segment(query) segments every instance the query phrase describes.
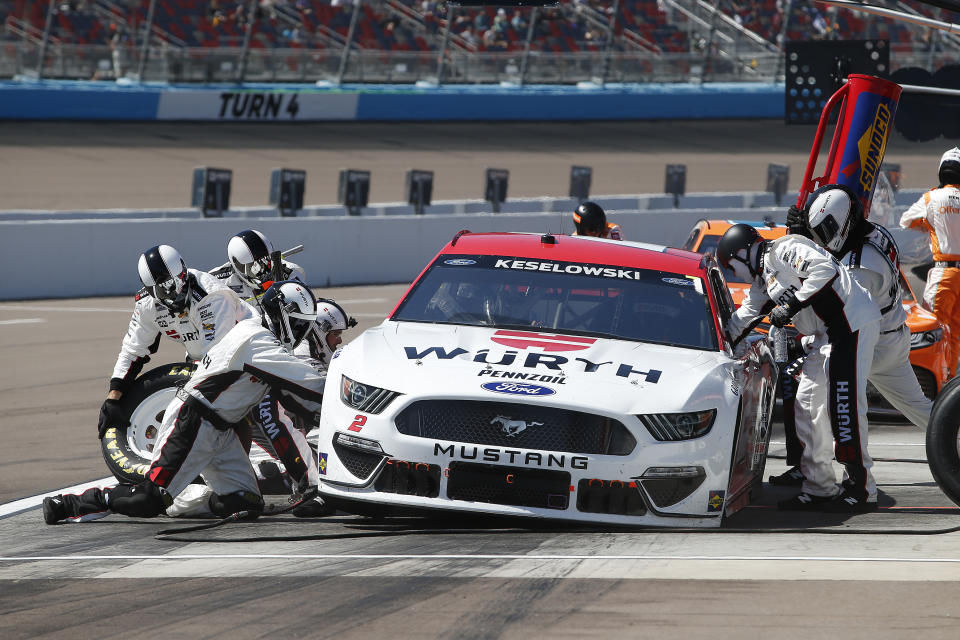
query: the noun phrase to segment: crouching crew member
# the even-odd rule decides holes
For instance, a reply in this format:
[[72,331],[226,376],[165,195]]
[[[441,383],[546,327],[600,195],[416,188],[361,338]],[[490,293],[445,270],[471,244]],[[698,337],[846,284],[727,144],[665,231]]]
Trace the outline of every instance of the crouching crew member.
[[[869,296],[834,258],[807,238],[791,234],[765,242],[753,227],[739,223],[730,228],[718,242],[717,259],[752,284],[742,304],[729,321],[727,329],[735,343],[741,340],[768,314],[772,325],[782,327],[792,321],[801,334],[812,337],[812,350],[804,360],[796,393],[796,427],[802,450],[800,465],[804,478],[801,493],[777,504],[782,509],[852,512],[876,509],[876,486],[870,471],[872,461],[867,450],[866,383],[878,332],[879,311]],[[851,483],[839,490],[832,462],[834,455],[845,468]]]
[[[293,350],[312,328],[317,316],[315,297],[305,285],[291,280],[274,284],[260,300],[266,318],[240,321],[202,359],[195,373],[167,408],[146,480],[139,484],[121,484],[111,488],[92,488],[79,495],[60,495],[43,500],[43,516],[48,525],[63,520],[79,522],[117,513],[135,517],[158,517],[199,474],[213,491],[208,501],[209,511],[221,518],[244,510],[257,515],[264,506],[248,456],[234,426],[271,391],[306,411],[319,412],[326,377],[310,363],[293,355]],[[310,465],[316,465],[308,448],[300,450],[292,438],[292,446],[282,460],[289,473],[299,482],[310,475]]]

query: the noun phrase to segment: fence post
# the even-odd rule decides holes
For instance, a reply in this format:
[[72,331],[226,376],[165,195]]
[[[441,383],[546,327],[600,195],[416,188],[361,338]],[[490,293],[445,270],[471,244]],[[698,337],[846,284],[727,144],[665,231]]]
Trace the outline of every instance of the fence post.
[[535,32],[535,27],[538,16],[539,7],[534,6],[531,12],[530,20],[526,37],[524,51],[521,63],[519,82],[520,86],[524,85],[525,78],[528,67],[529,57],[533,36]]
[[52,25],[53,14],[55,10],[55,0],[49,0],[48,9],[39,54],[39,59],[37,69],[37,80],[42,78],[48,42]]
[[258,5],[258,0],[250,0],[247,11],[247,21],[237,77],[237,83],[242,84],[245,79],[250,44],[255,23],[255,15]]
[[353,0],[353,10],[351,14],[351,19],[345,44],[341,56],[340,64],[337,77],[337,84],[342,84],[346,71],[350,49],[353,42],[356,26],[360,11],[361,0]]
[[156,0],[150,0],[148,10],[146,24],[144,28],[144,39],[142,44],[137,76],[138,81],[142,82],[147,58],[149,54],[151,33],[154,19]]
[[447,15],[446,26],[444,32],[443,43],[438,57],[437,76],[437,85],[442,84],[443,80],[444,67],[447,54],[453,21],[457,12],[457,7],[446,3]]

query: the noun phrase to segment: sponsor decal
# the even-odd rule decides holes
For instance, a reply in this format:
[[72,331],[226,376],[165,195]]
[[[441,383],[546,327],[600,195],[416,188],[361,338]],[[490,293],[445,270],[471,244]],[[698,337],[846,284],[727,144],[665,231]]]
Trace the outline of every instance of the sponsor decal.
[[691,280],[683,278],[661,278],[662,281],[666,283],[681,286],[693,286],[695,283]]
[[339,357],[341,355],[341,351],[339,348],[338,350],[334,352],[331,359],[335,359]]
[[708,495],[707,510],[709,512],[718,512],[722,510],[726,491],[720,490],[718,491],[710,491]]
[[568,468],[582,470],[588,469],[588,458],[584,456],[568,456],[564,454],[558,454],[535,452],[529,452],[491,447],[480,448],[472,445],[458,445],[450,444],[445,446],[435,441],[434,446],[434,456],[465,460],[481,460],[485,462],[504,462],[544,468]]
[[860,155],[861,172],[859,178],[859,182],[865,193],[870,193],[872,189],[884,155],[891,118],[891,112],[889,106],[881,101],[877,106],[872,125],[866,130],[857,143]]
[[485,390],[498,393],[526,396],[539,396],[554,395],[556,391],[547,387],[521,382],[489,382],[480,386]]
[[204,322],[203,324],[202,322],[202,330],[205,331],[209,331],[211,332],[215,330],[215,324],[211,322],[211,323]]
[[204,309],[200,311],[200,316],[201,320],[207,320],[212,319],[214,315],[213,311],[208,309]]
[[515,437],[526,431],[527,427],[544,426],[543,422],[519,420],[512,419],[506,416],[497,416],[490,421],[490,424],[495,424],[500,425],[502,431],[509,437]]
[[842,380],[838,380],[835,387],[836,407],[836,414],[835,419],[838,426],[838,441],[845,444],[850,442],[852,438],[850,408],[850,402],[849,381]]
[[318,469],[320,475],[326,475],[328,466],[328,454],[324,452],[320,452],[318,460]]
[[559,352],[583,350],[588,348],[595,343],[597,339],[593,338],[508,330],[498,330],[491,339],[495,343],[519,349],[540,348],[546,351],[554,351]]
[[280,434],[278,426],[275,419],[271,400],[268,398],[259,403],[258,407],[261,426],[269,438],[272,440],[276,439]]
[[[516,372],[505,370],[496,370],[489,367],[477,373],[479,377],[489,376],[487,377],[525,380],[531,382],[540,382],[558,384],[566,384],[566,379],[562,374],[558,376],[520,372]],[[485,384],[483,388],[487,388]]]
[[[481,349],[471,356],[470,352],[460,347],[449,350],[436,346],[423,348],[408,346],[403,348],[408,359],[423,365],[422,361],[431,355],[440,360],[451,360],[456,358],[471,359],[475,362],[508,366],[513,365],[530,369],[542,368],[558,372],[558,376],[566,371],[571,370],[592,373],[599,371],[608,372],[613,371],[616,376],[633,380],[632,376],[642,376],[647,383],[658,383],[663,371],[651,368],[645,370],[637,369],[632,363],[594,362],[580,356],[572,359],[564,356],[536,352],[530,353],[519,359],[519,351],[507,350],[500,354],[497,362],[491,362],[490,349]],[[509,377],[505,375],[495,376],[491,377]]]
[[179,365],[175,365],[171,367],[167,375],[176,375],[191,376],[193,372],[193,368],[189,366]]
[[464,266],[473,265],[477,263],[475,260],[463,258],[459,258],[455,259],[449,259],[444,261],[444,264],[454,266]]

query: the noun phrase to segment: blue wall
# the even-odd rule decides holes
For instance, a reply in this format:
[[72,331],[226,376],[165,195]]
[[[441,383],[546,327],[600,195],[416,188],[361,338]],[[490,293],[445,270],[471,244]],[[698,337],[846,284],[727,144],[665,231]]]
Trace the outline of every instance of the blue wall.
[[430,88],[413,85],[345,85],[338,87],[320,87],[313,85],[203,85],[129,84],[65,81],[17,82],[0,82],[0,119],[27,120],[87,120],[136,121],[167,120],[238,121],[295,121],[538,120],[708,119],[747,118],[782,118],[784,113],[784,85],[748,83],[608,85],[604,87],[548,86],[506,87],[499,85],[454,85]]

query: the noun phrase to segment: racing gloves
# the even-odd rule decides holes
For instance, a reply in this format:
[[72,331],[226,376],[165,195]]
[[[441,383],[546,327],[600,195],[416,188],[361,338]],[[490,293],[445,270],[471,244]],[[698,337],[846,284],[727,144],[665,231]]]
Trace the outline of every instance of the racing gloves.
[[789,233],[799,235],[810,238],[810,233],[807,227],[807,221],[803,211],[795,205],[791,205],[788,210],[786,218],[786,223]]
[[781,328],[788,324],[793,316],[800,310],[802,306],[799,300],[793,295],[788,293],[786,297],[786,302],[775,307],[768,315],[771,324],[776,327]]
[[114,427],[127,427],[129,424],[129,420],[122,408],[120,400],[106,399],[101,407],[98,422],[98,438],[102,439],[109,428]]

